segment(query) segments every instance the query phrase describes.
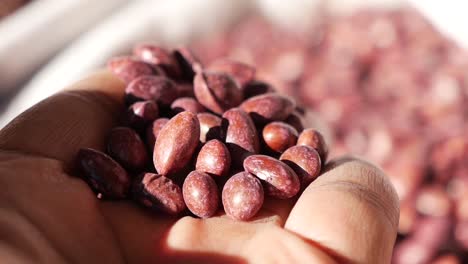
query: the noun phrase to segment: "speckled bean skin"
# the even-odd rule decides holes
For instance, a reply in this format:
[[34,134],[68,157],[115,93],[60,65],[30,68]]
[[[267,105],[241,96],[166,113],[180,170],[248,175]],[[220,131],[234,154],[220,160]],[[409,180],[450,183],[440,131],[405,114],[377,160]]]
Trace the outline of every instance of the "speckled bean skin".
[[329,153],[328,147],[321,133],[314,129],[310,128],[303,131],[302,131],[298,138],[297,143],[297,145],[304,145],[309,146],[315,149],[319,154],[322,162],[324,165],[326,161],[328,156],[328,151]]
[[207,70],[217,72],[222,72],[227,74],[231,76],[235,80],[239,87],[243,87],[247,84],[254,80],[256,71],[257,70],[253,67],[244,63],[227,59],[222,59],[214,62],[207,68]]
[[164,106],[168,106],[176,99],[178,95],[178,91],[175,83],[171,80],[163,76],[157,76],[145,75],[137,78],[128,84],[125,90],[126,96],[126,101],[131,102],[145,100],[151,100],[155,101]]
[[179,113],[183,111],[190,111],[196,114],[207,111],[205,110],[207,109],[196,100],[196,99],[188,97],[182,97],[177,99],[171,104],[171,108],[174,113]]
[[211,72],[201,72],[196,74],[194,81],[194,90],[196,98],[203,106],[217,114],[223,114],[227,110],[240,104],[242,100],[242,92],[232,78],[226,74]]
[[78,169],[82,172],[82,176],[91,186],[94,190],[102,194],[106,198],[111,198],[120,199],[126,197],[131,184],[130,177],[124,169],[119,164],[106,154],[96,150],[88,148],[84,148],[79,150],[77,157],[77,163]]
[[284,163],[274,158],[264,155],[251,155],[244,160],[244,169],[248,172],[254,175],[266,183],[266,194],[281,199],[286,199],[294,196],[300,191],[300,182],[298,177],[292,169]]
[[294,170],[301,182],[301,189],[305,189],[313,180],[317,178],[320,173],[321,169],[321,161],[318,152],[314,149],[308,146],[294,146],[289,148],[280,156],[280,160],[282,161]]
[[159,116],[159,109],[157,104],[153,101],[142,101],[140,102],[136,102],[130,105],[123,117],[123,124],[131,127],[137,130],[140,130],[144,128]]
[[216,212],[219,206],[219,199],[218,188],[215,181],[207,174],[203,172],[195,171],[191,171],[186,178],[182,187],[183,197],[186,205],[189,210],[198,217],[205,218],[213,216]]
[[193,113],[188,111],[184,111],[173,117],[161,130],[156,140],[153,157],[153,161],[156,169],[159,174],[166,175],[177,172],[189,163],[199,143],[200,131],[200,127],[198,117]]
[[270,121],[281,121],[287,118],[293,111],[295,107],[295,102],[291,99],[285,96],[275,93],[268,93],[249,98],[241,104],[240,108],[247,112],[254,118],[256,122],[263,123]]
[[224,140],[225,138],[225,132],[223,128],[222,127],[222,119],[219,117],[213,114],[209,113],[198,113],[197,116],[199,120],[200,124],[200,141],[203,143],[211,139],[215,139]]
[[147,75],[151,75],[154,73],[152,67],[146,63],[127,56],[123,56],[121,57],[117,57],[109,60],[107,64],[107,68],[120,79],[127,83],[129,83],[135,79],[140,76]]
[[179,215],[186,207],[184,202],[181,188],[170,179],[164,176],[152,173],[143,173],[134,180],[132,190],[133,198],[146,207],[158,211],[162,211],[170,215]]
[[264,192],[260,181],[248,172],[241,172],[232,176],[225,184],[222,193],[222,201],[224,209],[227,215],[236,220],[246,221],[254,217],[261,208],[264,201]]
[[129,128],[125,127],[117,127],[112,129],[109,135],[107,145],[107,150],[110,156],[120,163],[125,168],[132,171],[140,171],[145,168],[149,160],[147,150],[143,142],[135,131]]
[[223,142],[215,139],[206,142],[200,150],[197,158],[196,165],[196,170],[208,173],[212,175],[218,176],[222,176],[228,173],[230,168],[231,162],[230,152]]
[[287,123],[275,121],[270,123],[265,126],[262,132],[263,139],[268,148],[276,152],[281,153],[290,147],[295,145],[297,140],[298,134],[295,128],[288,124]]
[[196,72],[198,72],[202,70],[202,65],[198,58],[187,48],[183,47],[179,47],[173,51],[173,55],[176,60],[180,66],[181,67],[182,77],[185,81],[186,80],[192,81],[194,77]]
[[259,140],[256,128],[252,120],[247,113],[242,110],[238,108],[233,108],[223,113],[223,118],[227,120],[226,137],[225,141],[231,154],[232,163],[236,166],[242,166],[242,163],[245,157],[253,153],[254,154],[259,152]]
[[148,43],[136,45],[133,51],[134,55],[138,58],[145,62],[154,66],[159,66],[172,77],[176,78],[180,76],[181,72],[180,68],[177,62],[170,52],[162,48]]
[[156,140],[162,128],[169,120],[169,118],[159,118],[155,120],[154,120],[151,125],[148,126],[146,132],[146,143],[151,151],[153,151]]

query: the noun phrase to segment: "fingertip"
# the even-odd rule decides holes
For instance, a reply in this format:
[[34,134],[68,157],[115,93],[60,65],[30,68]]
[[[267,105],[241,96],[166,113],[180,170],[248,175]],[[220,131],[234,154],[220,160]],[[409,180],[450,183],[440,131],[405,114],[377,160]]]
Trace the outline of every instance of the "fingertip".
[[310,185],[299,199],[292,211],[286,223],[285,228],[290,230],[326,249],[340,259],[345,259],[358,263],[385,263],[390,261],[393,247],[396,237],[399,214],[399,207],[397,194],[386,175],[377,167],[365,161],[354,158],[346,157],[334,161],[317,180]]

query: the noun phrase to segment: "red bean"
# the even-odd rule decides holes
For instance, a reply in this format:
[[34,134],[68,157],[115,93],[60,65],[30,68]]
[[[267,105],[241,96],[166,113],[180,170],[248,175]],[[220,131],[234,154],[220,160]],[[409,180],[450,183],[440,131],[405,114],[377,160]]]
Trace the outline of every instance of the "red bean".
[[234,219],[246,221],[254,217],[263,205],[264,197],[263,187],[258,179],[246,172],[241,172],[232,176],[225,184],[222,193],[222,202],[227,215]]
[[181,188],[170,179],[164,176],[152,173],[144,173],[136,178],[132,187],[132,192],[133,196],[139,203],[148,208],[158,211],[162,211],[171,215],[179,215],[185,208],[185,204],[184,202]]
[[174,113],[179,113],[183,111],[190,111],[196,114],[207,111],[205,110],[207,109],[196,100],[196,99],[188,97],[181,97],[177,99],[171,104],[171,109],[172,109]]
[[95,190],[103,195],[107,198],[124,198],[126,197],[130,187],[130,178],[126,171],[115,161],[107,155],[99,151],[88,148],[84,148],[79,150],[77,157],[78,168],[80,169],[84,178],[91,186]]
[[277,122],[272,122],[268,124],[264,127],[262,135],[263,135],[263,139],[267,146],[272,150],[276,152],[282,153],[283,152],[290,147],[295,145],[297,141],[298,133],[295,128],[283,122],[279,122],[275,121]]
[[152,75],[154,72],[150,65],[143,62],[137,60],[131,57],[127,57],[117,57],[109,60],[107,64],[107,68],[119,78],[125,82],[129,83],[138,77],[146,75]]
[[148,44],[141,44],[137,45],[134,49],[134,55],[143,61],[154,66],[158,66],[162,68],[167,72],[169,76],[177,78],[181,75],[181,71],[177,62],[170,52],[164,49],[155,45],[146,43]]
[[151,125],[147,127],[146,136],[146,143],[151,151],[153,151],[156,140],[161,130],[164,126],[169,120],[168,118],[161,118],[154,120],[152,124]]
[[268,195],[281,199],[286,199],[294,196],[300,191],[300,184],[299,179],[295,172],[291,168],[281,161],[265,155],[251,155],[244,160],[244,170],[254,175],[266,183],[266,191]]
[[154,120],[159,117],[159,109],[157,105],[154,101],[143,101],[141,102],[136,102],[129,107],[127,111],[123,117],[123,121],[124,125],[129,126],[137,130],[141,130]]
[[143,142],[135,131],[129,128],[125,127],[119,127],[112,129],[108,138],[107,149],[110,156],[112,157],[128,170],[137,171],[143,170],[146,166],[149,160],[146,148]]
[[171,119],[161,130],[156,140],[153,157],[153,161],[156,169],[159,174],[166,175],[177,172],[186,166],[190,161],[199,143],[200,131],[200,127],[199,122],[195,114],[189,111],[185,111],[178,114]]
[[162,76],[157,76],[145,75],[139,77],[135,79],[130,83],[128,85],[125,90],[127,101],[131,102],[143,100],[152,100],[157,102],[163,106],[168,106],[177,98],[178,94],[177,88],[175,83],[169,79]]
[[269,121],[281,121],[287,118],[293,111],[295,107],[295,102],[291,99],[285,96],[275,93],[269,93],[265,94],[252,97],[243,102],[240,107],[242,109],[248,113],[253,117],[255,121],[261,123],[265,123]]
[[309,146],[315,149],[319,154],[323,164],[324,163],[325,163],[327,159],[328,155],[328,147],[321,133],[318,131],[314,129],[309,128],[302,131],[302,132],[299,136],[297,141],[297,145],[304,145]]
[[218,60],[214,62],[209,66],[207,70],[212,71],[225,73],[231,76],[235,80],[239,87],[243,87],[247,84],[254,80],[256,71],[255,68],[247,64],[231,60],[223,59],[222,60]]
[[184,200],[189,210],[198,217],[205,218],[213,216],[216,212],[218,208],[219,204],[219,200],[218,189],[216,184],[214,180],[207,174],[203,172],[197,171],[192,171],[186,178],[182,188]]
[[225,145],[219,140],[214,139],[207,142],[199,151],[196,163],[196,170],[211,174],[211,175],[220,176],[226,175],[229,171],[231,162],[231,159],[229,151]]
[[224,140],[225,138],[225,132],[223,128],[222,127],[222,119],[219,117],[215,115],[208,113],[200,113],[196,115],[199,120],[200,124],[200,141],[203,143],[211,139],[215,139]]
[[305,189],[311,182],[317,178],[320,173],[321,169],[321,161],[318,152],[314,149],[308,146],[293,146],[285,151],[280,157],[280,160],[286,164],[293,169],[298,176],[301,182],[302,189]]

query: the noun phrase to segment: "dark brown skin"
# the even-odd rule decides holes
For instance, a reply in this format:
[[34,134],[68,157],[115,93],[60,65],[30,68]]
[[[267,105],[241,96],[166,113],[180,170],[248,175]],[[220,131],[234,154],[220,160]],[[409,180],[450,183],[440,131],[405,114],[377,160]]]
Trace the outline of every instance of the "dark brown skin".
[[[0,184],[9,190],[1,193],[0,230],[3,239],[0,248],[0,259],[6,263],[102,263],[103,258],[110,263],[242,263],[250,262],[319,263],[360,263],[389,263],[396,234],[398,218],[398,199],[386,176],[377,168],[363,161],[352,159],[336,160],[333,165],[304,191],[297,201],[282,201],[266,202],[253,222],[235,222],[223,214],[207,219],[196,219],[192,217],[172,218],[152,214],[130,202],[100,202],[85,182],[71,175],[79,175],[68,168],[73,165],[77,150],[82,147],[92,147],[102,151],[107,133],[117,122],[116,118],[124,108],[122,100],[124,84],[108,73],[101,72],[42,102],[0,131]],[[49,120],[46,125],[37,126],[37,120]],[[328,206],[331,200],[334,206]]]
[[245,159],[243,164],[245,171],[249,172],[265,182],[266,184],[266,194],[279,199],[286,199],[294,196],[300,191],[300,182],[298,177],[292,169],[284,163],[272,157],[264,155],[251,155]]
[[122,165],[122,166],[131,171],[140,171],[144,169],[148,163],[149,160],[147,150],[143,142],[137,133],[133,130],[129,128],[125,127],[117,127],[112,129],[109,135],[107,142],[107,151],[111,157],[112,157]]
[[121,56],[123,57],[117,57],[110,60],[107,64],[107,68],[111,71],[123,81],[129,83],[135,79],[140,76],[147,75],[152,75],[154,72],[151,66],[141,61],[139,61],[131,57]]
[[190,161],[194,153],[199,141],[200,129],[199,121],[194,113],[187,111],[178,114],[171,119],[169,121],[161,130],[156,139],[153,156],[153,160],[156,170],[159,174],[166,175],[177,172],[185,167]]
[[244,99],[246,99],[259,95],[267,93],[275,92],[275,89],[269,84],[264,82],[258,81],[252,81],[244,86],[242,89],[243,91]]
[[277,122],[272,122],[266,125],[263,129],[262,133],[263,139],[268,148],[276,152],[281,153],[290,147],[294,146],[297,141],[298,133],[295,128],[288,124],[283,122],[279,122],[275,121]]
[[182,78],[188,81],[192,82],[193,78],[194,77],[196,72],[198,72],[202,70],[202,65],[198,58],[187,48],[183,47],[179,47],[181,48],[178,48],[173,51],[173,55],[176,60],[180,66],[182,74]]
[[226,145],[217,139],[213,139],[205,143],[198,154],[196,162],[196,169],[203,172],[208,173],[214,176],[222,176],[226,175],[229,171],[231,163],[231,158],[230,153]]
[[88,148],[84,148],[79,150],[77,157],[77,167],[78,167],[82,177],[98,192],[102,194],[106,198],[124,198],[127,196],[130,185],[130,177],[126,171],[114,160],[103,152]]
[[185,205],[181,188],[170,179],[164,176],[152,173],[145,173],[136,178],[132,187],[132,198],[134,199],[145,207],[157,211],[166,213],[174,216],[180,214],[185,209]]
[[197,171],[192,171],[187,176],[183,184],[183,197],[186,204],[188,208],[192,213],[201,218],[207,218],[213,216],[216,212],[219,205],[219,201],[218,188],[216,183],[211,176],[203,172]]

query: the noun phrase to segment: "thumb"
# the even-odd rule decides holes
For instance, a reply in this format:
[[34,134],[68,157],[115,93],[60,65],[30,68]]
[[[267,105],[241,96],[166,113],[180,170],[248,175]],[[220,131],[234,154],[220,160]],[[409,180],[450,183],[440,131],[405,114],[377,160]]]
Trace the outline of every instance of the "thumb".
[[290,230],[301,236],[334,257],[340,262],[353,263],[390,263],[392,252],[396,237],[399,214],[398,198],[393,187],[381,170],[366,162],[354,159],[346,158],[334,162],[331,168],[309,186],[297,202],[285,224],[285,228]]

